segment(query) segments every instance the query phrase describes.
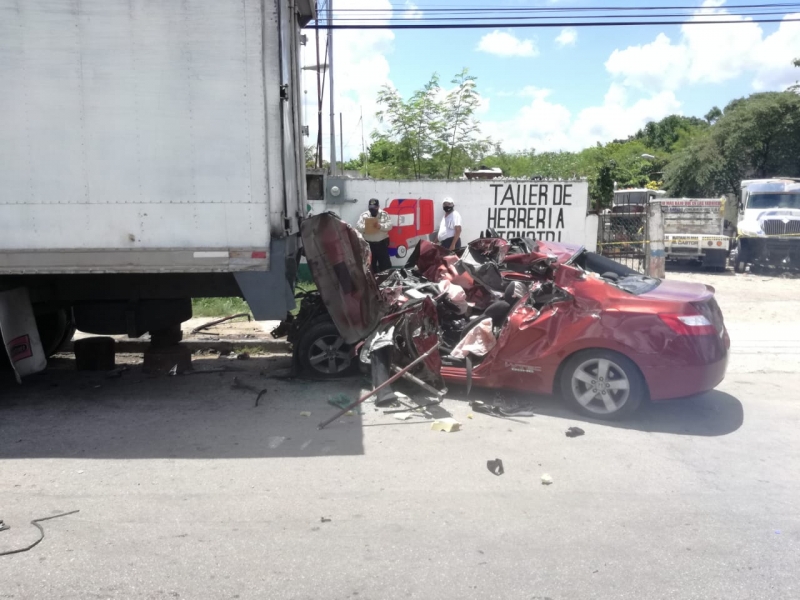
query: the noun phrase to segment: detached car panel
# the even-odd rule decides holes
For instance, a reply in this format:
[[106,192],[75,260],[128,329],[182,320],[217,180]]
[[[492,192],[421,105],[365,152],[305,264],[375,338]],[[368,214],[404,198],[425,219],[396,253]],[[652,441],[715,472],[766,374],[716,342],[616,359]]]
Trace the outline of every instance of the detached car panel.
[[352,344],[366,338],[377,326],[385,312],[375,278],[369,271],[369,247],[360,235],[349,225],[333,213],[324,213],[304,220],[301,226],[301,235],[308,265],[317,288],[331,318],[345,341]]

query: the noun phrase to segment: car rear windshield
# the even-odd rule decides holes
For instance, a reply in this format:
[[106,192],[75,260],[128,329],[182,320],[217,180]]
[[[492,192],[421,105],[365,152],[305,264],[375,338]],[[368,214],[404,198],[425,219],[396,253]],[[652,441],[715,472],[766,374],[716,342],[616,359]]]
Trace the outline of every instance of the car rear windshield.
[[752,194],[748,201],[747,209],[771,209],[775,208],[792,209],[800,209],[800,193],[770,194]]
[[570,261],[585,270],[599,274],[607,283],[614,285],[625,291],[635,295],[646,293],[654,289],[660,284],[660,280],[645,276],[630,268],[620,263],[602,255],[584,250]]
[[631,275],[621,278],[613,284],[621,289],[634,295],[640,295],[651,291],[657,287],[660,283],[661,280],[638,274],[636,275]]

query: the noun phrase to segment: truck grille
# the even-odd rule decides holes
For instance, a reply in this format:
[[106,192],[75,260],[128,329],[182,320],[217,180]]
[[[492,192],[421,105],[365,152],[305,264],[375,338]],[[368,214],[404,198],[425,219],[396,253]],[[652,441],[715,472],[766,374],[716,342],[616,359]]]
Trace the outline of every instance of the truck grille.
[[766,235],[777,235],[800,234],[800,220],[790,220],[785,223],[779,219],[763,220],[762,229]]

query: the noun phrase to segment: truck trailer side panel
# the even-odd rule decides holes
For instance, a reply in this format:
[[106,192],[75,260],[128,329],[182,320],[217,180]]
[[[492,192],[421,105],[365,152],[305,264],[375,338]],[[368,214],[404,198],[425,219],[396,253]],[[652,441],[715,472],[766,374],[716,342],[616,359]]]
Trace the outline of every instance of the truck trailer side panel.
[[298,156],[297,85],[289,85],[291,98],[282,100],[281,85],[296,83],[297,26],[286,2],[211,0],[147,2],[140,0],[26,1],[0,0],[0,273],[194,272],[268,270],[271,238],[292,234],[303,206],[300,165],[284,157]]

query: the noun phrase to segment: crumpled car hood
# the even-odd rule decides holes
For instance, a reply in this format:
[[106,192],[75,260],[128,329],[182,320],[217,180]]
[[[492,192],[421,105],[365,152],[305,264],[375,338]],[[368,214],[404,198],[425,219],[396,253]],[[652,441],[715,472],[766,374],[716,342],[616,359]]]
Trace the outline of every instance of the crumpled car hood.
[[386,308],[381,300],[377,282],[369,270],[369,247],[353,228],[333,213],[323,213],[304,220],[301,225],[301,235],[308,265],[317,288],[331,318],[345,341],[352,344],[364,339],[373,332],[386,312]]

